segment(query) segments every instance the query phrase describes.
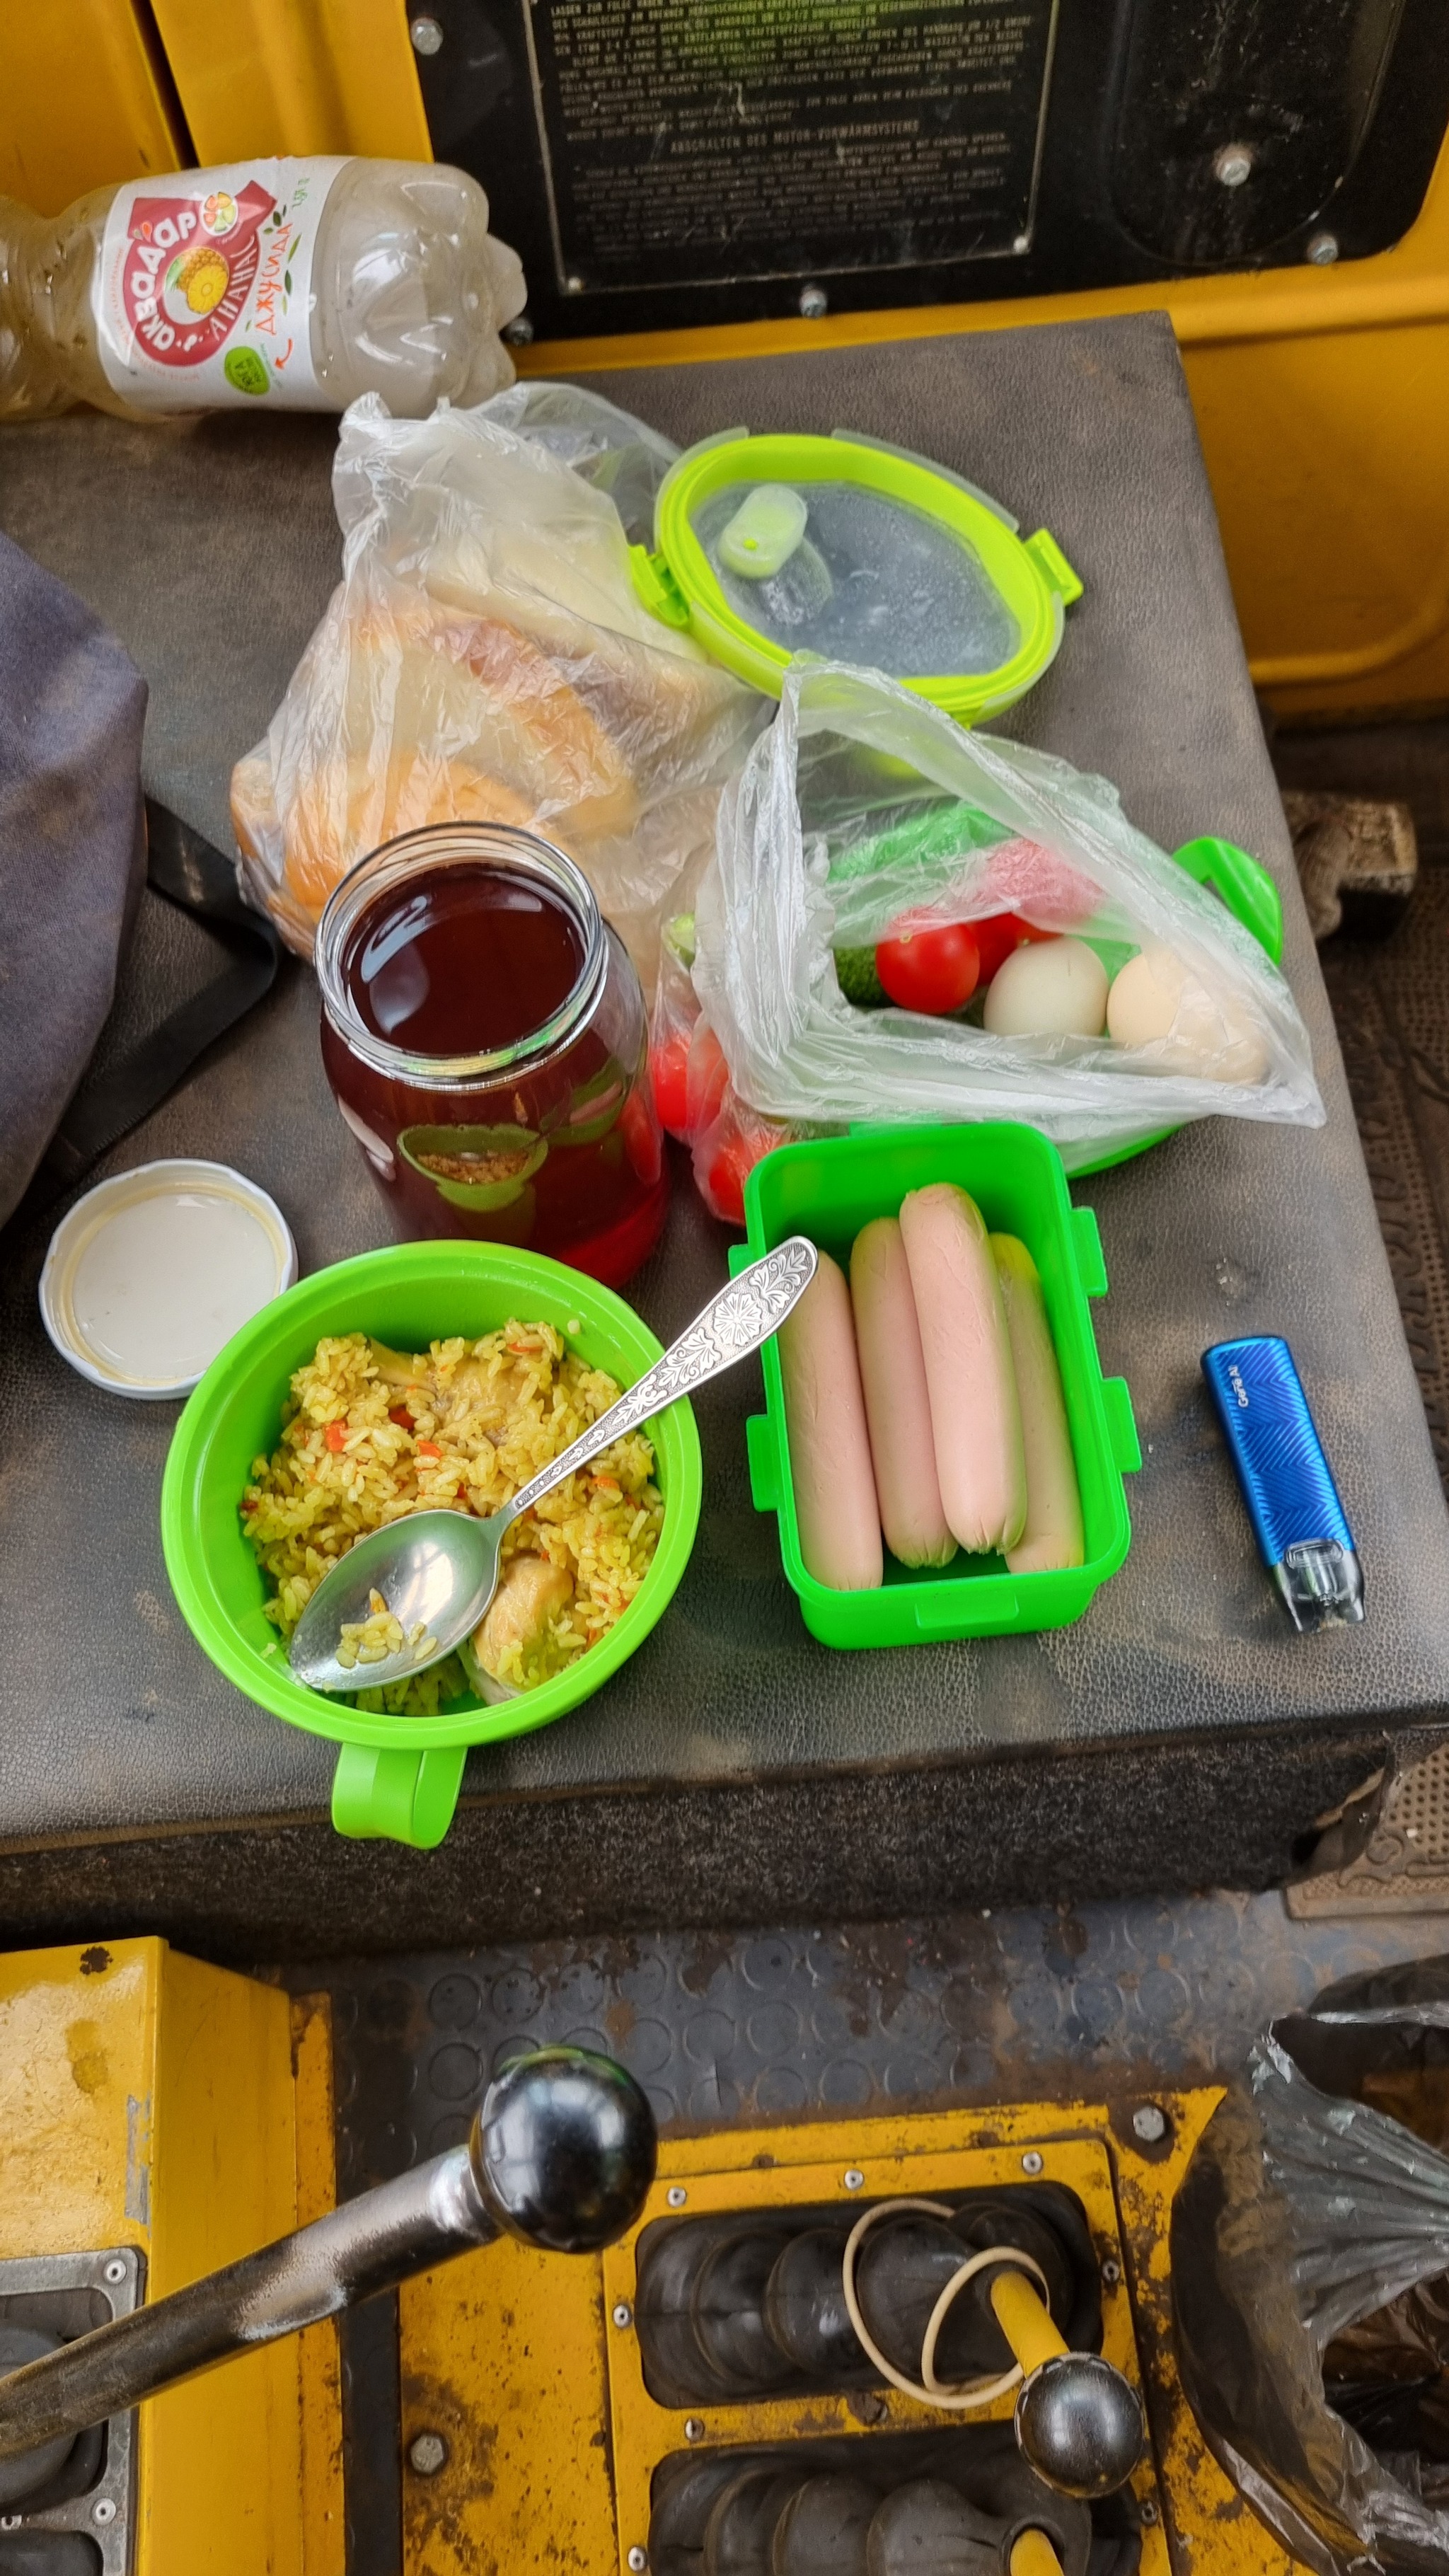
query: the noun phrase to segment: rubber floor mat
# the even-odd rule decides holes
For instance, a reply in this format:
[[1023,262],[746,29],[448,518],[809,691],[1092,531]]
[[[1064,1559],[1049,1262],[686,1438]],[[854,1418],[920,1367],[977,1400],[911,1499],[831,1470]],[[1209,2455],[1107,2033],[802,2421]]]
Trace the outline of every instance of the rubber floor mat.
[[1405,922],[1383,943],[1331,940],[1320,952],[1375,1201],[1442,1481],[1449,1494],[1449,866],[1423,867]]

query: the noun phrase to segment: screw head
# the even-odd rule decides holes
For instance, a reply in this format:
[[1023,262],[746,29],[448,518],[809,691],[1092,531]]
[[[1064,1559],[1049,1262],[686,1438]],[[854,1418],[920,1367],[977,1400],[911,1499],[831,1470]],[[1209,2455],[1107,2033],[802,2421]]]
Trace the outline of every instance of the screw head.
[[1140,2518],[1143,2525],[1150,2527],[1156,2525],[1159,2518],[1157,2504],[1150,2498],[1143,2501],[1140,2510]]
[[1231,142],[1221,147],[1215,155],[1212,164],[1214,175],[1220,184],[1229,189],[1241,187],[1250,177],[1254,162],[1253,146],[1243,143]]
[[626,2563],[633,2576],[643,2576],[643,2571],[647,2570],[648,2564],[647,2552],[643,2547],[636,2544],[628,2549]]
[[123,2259],[113,2258],[106,2263],[103,2269],[103,2279],[107,2284],[118,2285],[124,2282],[127,2276],[127,2267]]
[[[1025,233],[1014,238],[1012,245],[1013,254],[1022,255],[1028,252],[1031,247],[1031,237]],[[990,1909],[983,1909],[984,1914],[989,1915]]]
[[1120,2282],[1122,2275],[1120,2264],[1114,2258],[1109,2258],[1101,2264],[1101,2279],[1106,2286],[1111,2287]]
[[704,2437],[706,2428],[704,2420],[697,2416],[691,2416],[686,2419],[683,2429],[686,2442],[697,2443]]
[[532,342],[535,335],[533,323],[524,315],[520,315],[503,325],[500,336],[510,346],[526,346]]
[[802,289],[799,297],[798,308],[802,318],[813,320],[823,318],[828,310],[828,298],[824,290],[816,285],[808,285]]
[[1023,2172],[1030,2176],[1039,2175],[1043,2169],[1043,2157],[1039,2151],[1031,2150],[1022,2155],[1021,2164]]
[[612,2322],[617,2329],[626,2330],[631,2326],[633,2318],[632,2306],[627,2301],[620,2301],[612,2308]]
[[1132,2115],[1131,2125],[1135,2136],[1145,2144],[1158,2144],[1166,2137],[1168,2129],[1167,2116],[1156,2103],[1147,2103],[1138,2107]]
[[424,2430],[413,2437],[408,2450],[409,2465],[419,2476],[430,2477],[440,2472],[448,2458],[448,2447],[444,2438],[436,2431]]
[[19,2529],[23,2521],[23,2516],[18,2513],[0,2514],[0,2531],[9,2531]]
[[91,2519],[97,2525],[103,2527],[108,2526],[116,2517],[118,2509],[115,2501],[107,2497],[101,2497],[92,2508]]
[[686,2205],[688,2196],[686,2188],[677,2184],[667,2190],[666,2197],[667,2205],[674,2210]]
[[577,276],[571,275],[565,279],[565,291],[571,295],[580,294],[583,290],[583,279]]
[[411,42],[416,52],[422,57],[432,57],[438,54],[444,43],[444,29],[438,20],[430,15],[420,15],[411,21],[409,31]]
[[1335,263],[1339,256],[1339,244],[1336,236],[1329,231],[1320,231],[1311,237],[1306,247],[1306,258],[1313,265],[1330,265]]
[[844,2188],[848,2191],[855,2192],[863,2188],[864,2180],[863,2172],[859,2169],[852,2168],[846,2170],[843,2177]]

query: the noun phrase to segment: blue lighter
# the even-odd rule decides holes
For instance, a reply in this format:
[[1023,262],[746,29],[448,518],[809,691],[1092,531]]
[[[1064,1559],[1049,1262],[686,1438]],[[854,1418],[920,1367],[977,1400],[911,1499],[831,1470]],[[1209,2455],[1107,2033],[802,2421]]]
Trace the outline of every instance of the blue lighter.
[[1363,1578],[1352,1535],[1289,1348],[1278,1336],[1253,1336],[1212,1346],[1200,1361],[1261,1551],[1296,1628],[1310,1631],[1330,1621],[1356,1623],[1364,1618]]

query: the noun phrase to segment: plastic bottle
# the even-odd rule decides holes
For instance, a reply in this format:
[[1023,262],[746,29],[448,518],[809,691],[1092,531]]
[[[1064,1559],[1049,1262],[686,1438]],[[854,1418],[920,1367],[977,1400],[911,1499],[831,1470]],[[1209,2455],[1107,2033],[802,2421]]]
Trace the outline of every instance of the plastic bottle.
[[0,196],[0,420],[48,417],[84,400],[123,417],[155,417],[217,406],[341,410],[363,392],[377,391],[395,416],[425,417],[440,398],[475,404],[513,381],[514,370],[498,330],[521,310],[527,294],[518,255],[491,235],[486,194],[456,167],[357,158],[261,160],[102,187],[49,219]]

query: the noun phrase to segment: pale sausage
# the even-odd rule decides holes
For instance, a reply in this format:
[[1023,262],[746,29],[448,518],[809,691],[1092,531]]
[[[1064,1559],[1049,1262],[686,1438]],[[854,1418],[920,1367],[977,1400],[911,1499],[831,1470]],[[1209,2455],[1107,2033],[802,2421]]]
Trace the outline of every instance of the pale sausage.
[[1027,1518],[1018,1544],[1006,1551],[1011,1572],[1058,1570],[1082,1565],[1084,1558],[1083,1518],[1058,1362],[1051,1336],[1039,1275],[1027,1248],[1016,1238],[997,1234],[989,1237],[1003,1295],[1022,1422],[1027,1484]]
[[822,1251],[814,1278],[778,1333],[791,1469],[801,1553],[807,1572],[828,1588],[845,1591],[879,1588],[883,1579],[882,1541],[849,1291],[840,1267]]
[[908,1195],[901,1206],[900,1222],[916,1307],[930,1403],[937,1474],[947,1523],[963,1547],[972,1552],[1006,1551],[1018,1545],[1026,1517],[1027,1495],[1022,1430],[1001,1290],[981,1213],[964,1189],[938,1182]]
[[899,1224],[892,1218],[880,1218],[867,1225],[855,1240],[850,1260],[850,1286],[861,1379],[881,1522],[887,1546],[899,1561],[911,1567],[946,1565],[956,1552],[957,1542],[945,1519],[936,1467],[928,1389],[910,1274]]

